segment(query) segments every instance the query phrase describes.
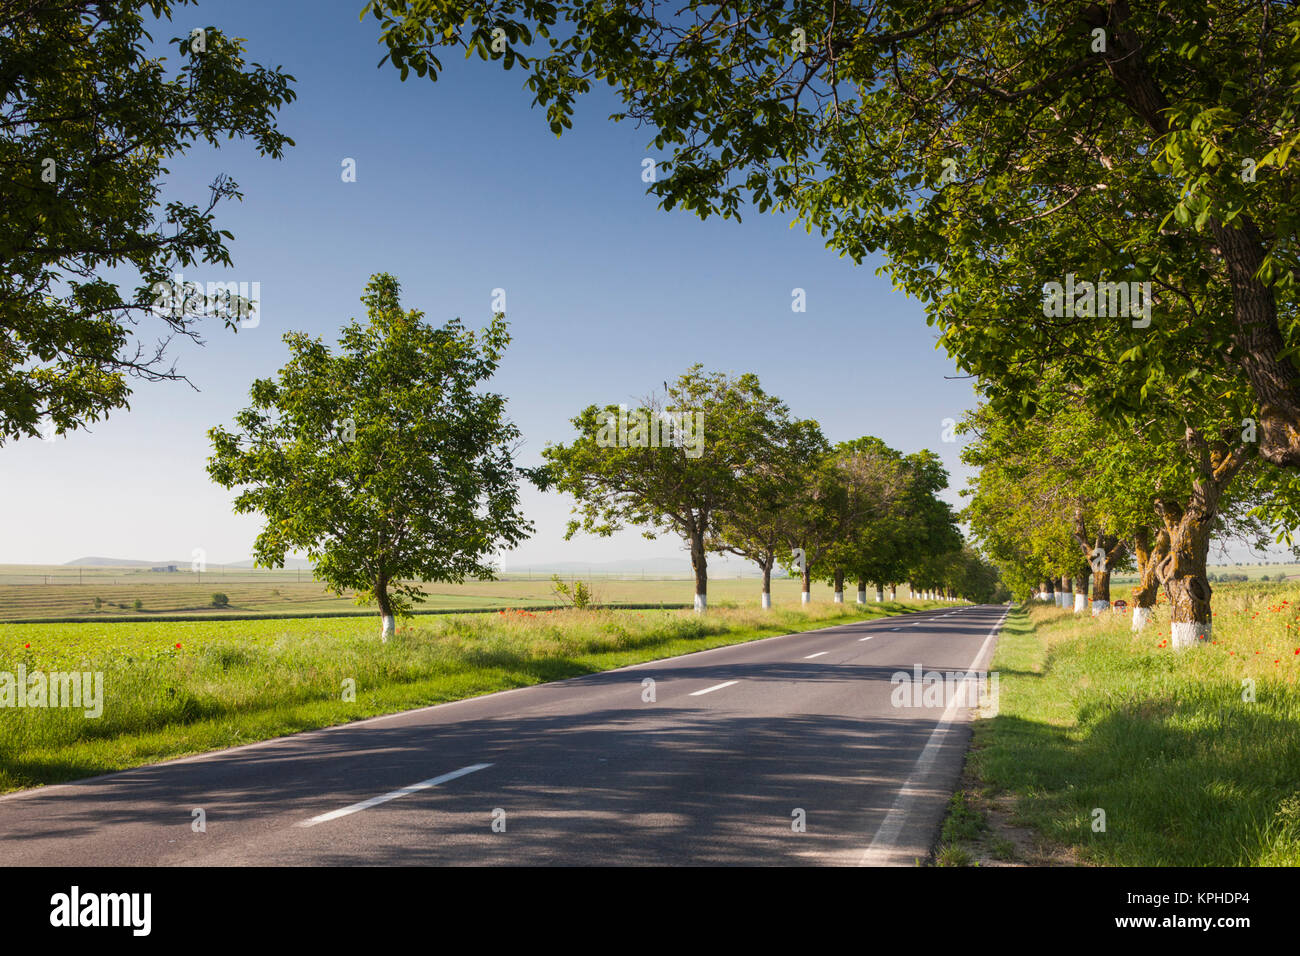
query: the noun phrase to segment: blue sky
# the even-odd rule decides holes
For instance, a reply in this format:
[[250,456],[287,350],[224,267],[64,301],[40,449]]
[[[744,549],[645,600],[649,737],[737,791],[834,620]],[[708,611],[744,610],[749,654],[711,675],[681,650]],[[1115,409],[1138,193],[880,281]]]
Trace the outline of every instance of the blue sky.
[[[941,455],[953,476],[952,501],[966,473],[957,460],[959,444],[941,442],[944,418],[958,418],[973,402],[972,387],[940,350],[920,308],[875,274],[876,262],[855,266],[781,216],[752,214],[739,224],[659,210],[640,178],[650,132],[607,121],[616,101],[603,89],[580,101],[575,127],[557,140],[523,88],[524,73],[451,54],[436,85],[377,65],[383,54],[375,21],[359,22],[360,0],[223,1],[181,9],[166,37],[209,23],[248,40],[248,59],[295,74],[298,99],[281,113],[281,126],[297,143],[280,162],[261,158],[245,143],[174,160],[169,193],[198,203],[217,172],[232,174],[246,198],[219,208],[218,222],[233,233],[233,271],[191,270],[186,280],[240,280],[261,283],[261,324],[234,334],[213,325],[202,349],[183,342],[173,352],[199,392],[181,383],[138,384],[129,411],[52,444],[28,439],[0,448],[0,562],[57,563],[88,554],[155,559],[186,558],[199,546],[214,563],[247,557],[259,520],[230,513],[231,494],[208,481],[206,430],[245,406],[250,380],[275,373],[286,357],[281,334],[300,329],[333,341],[345,321],[364,312],[358,300],[368,275],[383,270],[400,278],[405,303],[438,324],[457,316],[476,327],[490,319],[492,289],[505,288],[513,341],[495,381],[526,440],[521,463],[535,463],[544,444],[571,438],[570,418],[588,404],[635,400],[699,361],[709,370],[753,372],[799,416],[817,419],[835,442],[871,433],[907,453],[928,446]],[[528,490],[523,505],[538,529],[534,538],[505,559],[507,568],[552,560],[592,561],[682,555],[676,539],[645,540],[634,530],[611,539],[562,537],[570,502]],[[791,289],[806,289],[807,312],[791,312]],[[343,159],[356,159],[357,182],[342,182]]]

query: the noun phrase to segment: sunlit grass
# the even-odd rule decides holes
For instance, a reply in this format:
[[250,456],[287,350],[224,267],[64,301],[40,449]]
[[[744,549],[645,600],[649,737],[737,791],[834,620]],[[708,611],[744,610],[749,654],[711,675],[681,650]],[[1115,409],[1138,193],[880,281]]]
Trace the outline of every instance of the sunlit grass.
[[[972,767],[987,785],[1017,794],[1019,814],[1050,838],[1077,847],[1084,861],[1121,865],[1300,865],[1300,657],[1299,614],[1300,588],[1279,584],[1216,589],[1213,632],[1209,643],[1181,650],[1170,648],[1168,607],[1160,607],[1146,631],[1132,635],[1127,617],[1116,614],[1095,619],[1042,605],[1010,617],[992,666],[1001,675],[998,716],[977,723]],[[1101,810],[1105,815],[1105,832],[1093,829]]]

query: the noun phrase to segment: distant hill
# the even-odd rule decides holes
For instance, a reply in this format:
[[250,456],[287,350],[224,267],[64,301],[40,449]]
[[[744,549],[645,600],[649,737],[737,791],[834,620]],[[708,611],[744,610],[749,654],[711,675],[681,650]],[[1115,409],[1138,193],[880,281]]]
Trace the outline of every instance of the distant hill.
[[129,559],[119,559],[94,556],[89,556],[66,562],[65,566],[125,567],[145,567],[177,562],[152,562]]

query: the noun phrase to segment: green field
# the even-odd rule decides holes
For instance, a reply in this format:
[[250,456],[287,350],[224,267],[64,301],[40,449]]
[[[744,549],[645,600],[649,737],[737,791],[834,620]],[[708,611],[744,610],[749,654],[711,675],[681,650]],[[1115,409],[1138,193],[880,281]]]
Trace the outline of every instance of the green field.
[[[1271,581],[1276,581],[1278,574],[1285,575],[1288,580],[1300,577],[1300,564],[1287,562],[1268,564],[1253,563],[1233,564],[1207,564],[1207,573],[1217,577],[1226,574],[1244,574],[1253,582],[1259,582],[1264,575]],[[1116,573],[1111,578],[1112,586],[1122,585],[1130,586],[1136,583],[1136,575],[1131,573]],[[1127,600],[1127,595],[1113,592],[1112,598],[1123,597]]]
[[[911,610],[934,604],[835,605],[827,602],[800,607],[714,609],[704,616],[689,611],[565,610],[429,616],[402,623],[393,639],[381,644],[373,618],[68,624],[36,622],[0,625],[0,672],[103,672],[103,715],[89,718],[81,708],[0,708],[0,791],[52,783],[426,705],[603,670],[733,643]],[[344,699],[349,681],[356,699]]]
[[[1015,824],[1027,826],[1052,843],[1066,847],[1082,862],[1108,865],[1185,866],[1300,865],[1300,672],[1300,587],[1250,584],[1216,589],[1212,643],[1175,652],[1169,648],[1168,607],[1159,607],[1154,623],[1139,635],[1131,635],[1125,616],[1084,617],[1043,605],[1011,615],[991,667],[1000,674],[999,710],[995,717],[977,721],[968,769],[977,781],[977,794],[989,800],[1011,798]],[[970,857],[959,847],[945,846],[940,857]],[[1104,811],[1105,832],[1094,831],[1098,811]]]
[[[372,608],[358,607],[352,594],[332,595],[306,572],[272,571],[191,572],[161,573],[131,569],[86,569],[82,575],[67,567],[40,569],[0,566],[0,621],[15,621],[78,618],[138,620],[171,615],[226,617],[269,615],[378,613]],[[417,610],[500,608],[520,606],[562,605],[552,592],[550,579],[539,574],[532,578],[509,575],[495,581],[426,585],[429,597]],[[627,579],[615,577],[580,576],[592,586],[596,603],[691,605],[695,588],[691,579]],[[719,606],[758,606],[761,587],[759,578],[718,577],[709,582],[709,604]],[[774,604],[799,604],[799,581],[780,577],[772,582]],[[230,607],[222,610],[210,606],[214,591],[228,595]],[[827,585],[814,587],[814,601],[831,601],[833,592]],[[134,610],[134,601],[141,600],[142,610]]]

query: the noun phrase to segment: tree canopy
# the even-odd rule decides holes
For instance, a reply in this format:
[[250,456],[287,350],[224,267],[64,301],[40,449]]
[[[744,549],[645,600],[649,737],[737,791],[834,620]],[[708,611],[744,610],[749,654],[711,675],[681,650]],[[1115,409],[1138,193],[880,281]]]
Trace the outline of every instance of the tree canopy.
[[[1070,380],[1104,374],[1111,387],[1102,416],[1142,407],[1152,386],[1173,380],[1192,388],[1207,366],[1225,362],[1244,374],[1259,412],[1261,454],[1276,465],[1300,467],[1300,386],[1297,382],[1295,147],[1300,140],[1300,9],[1280,0],[1244,5],[1223,0],[1031,4],[1018,0],[979,0],[938,6],[921,0],[846,3],[606,4],[584,0],[416,3],[411,0],[371,0],[361,14],[376,19],[390,61],[402,74],[438,78],[443,49],[459,49],[527,71],[527,85],[556,135],[571,125],[575,101],[599,82],[613,87],[624,108],[613,116],[649,126],[652,148],[670,153],[650,189],[664,207],[738,218],[748,205],[792,213],[838,252],[858,260],[880,250],[897,285],[921,300],[959,366],[979,376],[992,399],[1024,411],[1041,399],[1041,371],[1056,364]],[[1081,283],[1123,283],[1074,309],[1052,316],[1042,290],[1077,277]],[[1174,318],[1168,310],[1196,296],[1199,307]],[[1131,315],[1135,287],[1141,315]]]
[[207,471],[220,486],[240,489],[234,503],[236,513],[261,513],[267,522],[255,541],[254,557],[265,567],[279,567],[290,550],[307,551],[317,576],[337,592],[354,588],[360,600],[378,603],[385,639],[392,630],[394,616],[425,597],[421,583],[493,578],[492,553],[523,541],[533,529],[519,511],[519,479],[523,473],[512,462],[520,433],[505,415],[505,398],[479,389],[494,373],[509,338],[502,313],[481,334],[465,329],[458,319],[436,328],[424,321],[422,312],[402,309],[397,279],[380,273],[369,280],[363,297],[369,321],[352,321],[341,331],[339,352],[299,331],[285,334],[292,358],[274,379],[257,379],[250,388],[252,404],[235,416],[238,432],[215,426],[209,432],[214,450]]
[[[171,282],[174,271],[200,263],[220,267],[232,265],[225,243],[233,237],[217,225],[214,210],[223,200],[242,198],[237,182],[222,174],[212,183],[205,199],[161,201],[170,161],[199,144],[217,146],[230,139],[249,139],[259,153],[278,159],[292,142],[277,126],[276,111],[295,98],[290,74],[243,61],[243,41],[208,25],[172,39],[177,67],[169,69],[167,57],[148,55],[147,16],[165,21],[191,0],[70,0],[56,3],[0,0],[0,233],[0,441],[39,434],[43,418],[59,432],[75,429],[128,404],[131,376],[151,380],[181,378],[167,359],[167,340],[178,335],[199,340],[203,315],[224,308],[225,324],[235,326],[228,295],[182,300],[178,307],[158,308],[158,286]],[[103,274],[110,269],[124,270],[139,286],[126,292]],[[141,322],[153,315],[161,339],[151,344],[141,338]]]

